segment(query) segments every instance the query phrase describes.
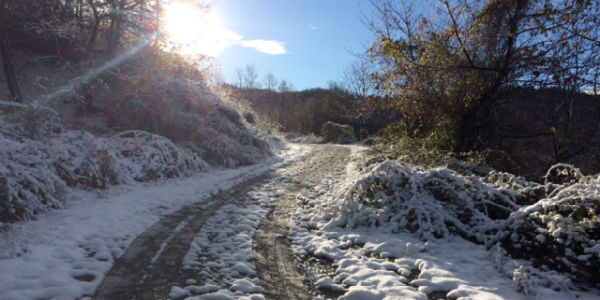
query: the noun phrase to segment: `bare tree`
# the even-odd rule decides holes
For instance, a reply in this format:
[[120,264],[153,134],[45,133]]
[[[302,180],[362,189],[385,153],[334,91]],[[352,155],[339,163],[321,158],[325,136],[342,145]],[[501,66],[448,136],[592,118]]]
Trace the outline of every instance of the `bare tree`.
[[101,20],[97,7],[93,0],[88,0],[88,3],[92,10],[94,18],[94,21],[92,27],[92,32],[91,32],[86,51],[89,55],[94,49],[96,41]]
[[334,81],[335,80],[330,80],[327,82],[328,90],[335,93],[336,92],[347,92],[347,90],[345,86],[342,82]]
[[285,80],[281,80],[278,87],[278,91],[284,93],[282,92],[287,92],[295,90],[292,83]]
[[273,74],[269,72],[269,73],[266,74],[264,80],[265,87],[269,90],[276,90],[277,87],[279,82],[278,81]]
[[342,77],[345,88],[347,90],[354,95],[363,99],[367,98],[375,92],[375,85],[372,79],[373,67],[369,62],[366,57],[362,57],[351,63],[343,72]]
[[255,66],[253,64],[249,64],[245,66],[244,83],[244,87],[247,88],[258,88],[260,87],[260,83],[258,80],[258,73]]
[[244,70],[238,67],[237,69],[236,67],[235,74],[234,85],[240,88],[244,87]]

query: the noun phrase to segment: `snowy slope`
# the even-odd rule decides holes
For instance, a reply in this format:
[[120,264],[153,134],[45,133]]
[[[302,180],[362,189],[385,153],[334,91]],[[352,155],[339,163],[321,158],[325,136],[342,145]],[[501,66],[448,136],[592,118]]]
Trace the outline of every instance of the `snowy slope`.
[[258,130],[242,123],[237,112],[217,105],[211,115],[204,118],[211,123],[201,126],[204,133],[211,131],[200,140],[202,147],[183,143],[176,144],[166,137],[139,130],[127,130],[108,136],[96,136],[87,131],[69,128],[57,111],[36,104],[28,105],[0,101],[0,223],[31,219],[41,213],[64,205],[66,196],[72,188],[102,189],[115,184],[126,184],[193,175],[210,170],[208,159],[216,166],[234,167],[258,162],[271,155],[271,149]]

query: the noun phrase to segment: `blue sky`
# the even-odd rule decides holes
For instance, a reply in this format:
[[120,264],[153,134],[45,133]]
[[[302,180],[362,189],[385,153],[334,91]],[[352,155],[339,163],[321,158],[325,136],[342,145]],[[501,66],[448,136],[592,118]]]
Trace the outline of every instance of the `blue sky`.
[[[339,80],[343,69],[355,58],[350,53],[363,51],[370,43],[372,35],[361,21],[362,11],[366,13],[371,9],[369,1],[351,0],[217,0],[212,9],[223,29],[237,34],[243,41],[226,46],[216,57],[225,81],[231,82],[235,76],[235,69],[250,64],[255,65],[262,79],[265,73],[271,72],[279,79],[291,81],[297,90],[315,87],[326,87],[328,80]],[[271,52],[284,54],[269,54],[256,49],[261,42],[276,47],[282,47]]]

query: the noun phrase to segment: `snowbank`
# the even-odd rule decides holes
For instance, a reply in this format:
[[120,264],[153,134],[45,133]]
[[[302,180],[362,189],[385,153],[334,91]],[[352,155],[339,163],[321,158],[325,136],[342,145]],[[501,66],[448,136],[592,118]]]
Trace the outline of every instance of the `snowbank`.
[[28,106],[11,103],[0,103],[0,188],[0,222],[9,222],[32,219],[36,214],[52,208],[58,208],[63,206],[66,193],[70,187],[89,188],[105,188],[110,185],[123,184],[191,175],[195,173],[207,171],[210,167],[202,157],[207,157],[217,165],[233,167],[242,164],[248,164],[257,162],[269,155],[268,145],[254,136],[240,124],[235,125],[228,121],[219,121],[209,118],[214,126],[201,129],[199,133],[205,146],[196,153],[175,144],[165,137],[138,130],[125,131],[109,137],[97,137],[85,131],[66,129],[57,113],[50,109],[36,105]]
[[571,279],[579,283],[598,285],[600,280],[600,180],[596,177],[587,177],[578,172],[568,171],[579,175],[570,180],[562,180],[562,184],[547,183],[543,185],[525,180],[511,174],[492,171],[485,176],[477,175],[470,166],[455,163],[446,168],[429,169],[406,164],[399,161],[386,161],[373,169],[370,173],[355,184],[342,203],[339,216],[332,221],[332,225],[348,228],[363,227],[373,228],[384,227],[391,232],[409,231],[427,241],[458,235],[470,241],[490,247],[498,243],[511,257],[527,259],[542,270],[554,270],[570,274]]
[[358,299],[366,297],[376,299],[551,299],[596,298],[598,294],[600,227],[598,215],[600,182],[597,176],[586,177],[569,167],[561,166],[550,173],[547,184],[538,184],[507,173],[481,170],[470,165],[454,162],[443,168],[424,168],[397,161],[387,161],[367,167],[349,166],[345,178],[331,178],[311,188],[298,200],[303,207],[295,212],[293,244],[294,250],[304,263],[317,287],[328,297],[343,299]]

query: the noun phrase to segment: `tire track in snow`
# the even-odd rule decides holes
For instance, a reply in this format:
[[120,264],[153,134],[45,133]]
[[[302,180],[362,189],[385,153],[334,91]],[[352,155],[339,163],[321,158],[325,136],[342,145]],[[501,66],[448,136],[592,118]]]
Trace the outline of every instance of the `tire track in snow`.
[[336,171],[345,169],[348,163],[351,151],[348,147],[327,145],[319,147],[315,154],[303,163],[303,168],[293,170],[291,176],[294,180],[292,187],[279,197],[270,201],[275,205],[274,210],[264,218],[256,233],[253,247],[256,253],[256,265],[259,277],[267,299],[313,299],[317,294],[305,272],[299,265],[290,244],[290,240],[292,224],[292,214],[297,204],[297,196],[302,192],[303,188],[313,186]]
[[320,145],[309,156],[288,166],[275,170],[217,194],[209,200],[187,206],[164,218],[134,240],[124,254],[115,263],[97,289],[93,299],[167,299],[172,286],[185,282],[190,276],[181,269],[183,259],[196,235],[201,231],[206,221],[225,205],[239,203],[249,198],[248,193],[267,180],[279,176],[291,176],[293,180],[276,199],[271,199],[275,209],[263,219],[257,230],[253,245],[256,258],[256,268],[264,294],[269,299],[312,299],[317,294],[302,268],[300,267],[289,242],[292,212],[296,207],[296,198],[304,188],[316,184],[335,171],[345,168],[349,161],[350,149],[342,146]]
[[171,286],[179,277],[183,258],[196,234],[202,227],[207,219],[223,206],[234,202],[239,199],[236,195],[246,194],[251,187],[268,178],[271,174],[267,173],[247,181],[230,189],[218,193],[209,200],[187,206],[170,215],[165,217],[155,224],[148,230],[136,238],[125,252],[115,263],[97,289],[93,299],[164,299],[168,296]]

